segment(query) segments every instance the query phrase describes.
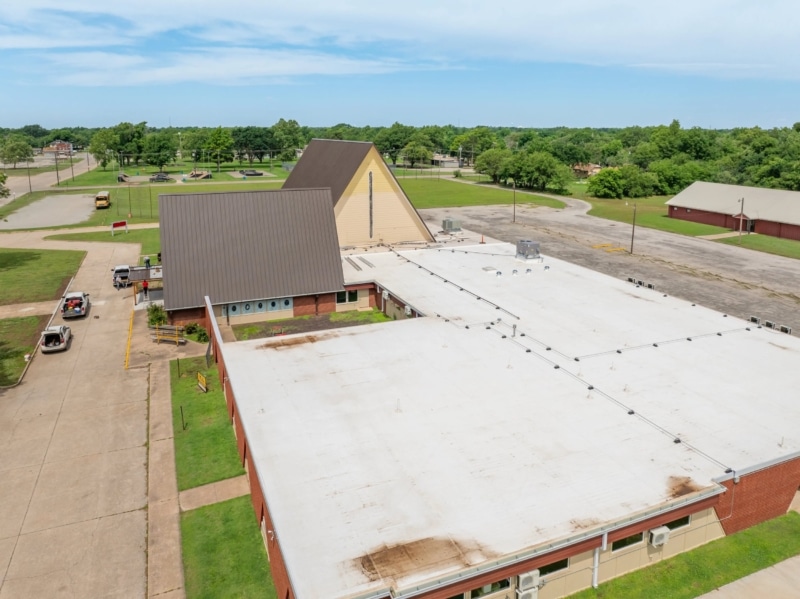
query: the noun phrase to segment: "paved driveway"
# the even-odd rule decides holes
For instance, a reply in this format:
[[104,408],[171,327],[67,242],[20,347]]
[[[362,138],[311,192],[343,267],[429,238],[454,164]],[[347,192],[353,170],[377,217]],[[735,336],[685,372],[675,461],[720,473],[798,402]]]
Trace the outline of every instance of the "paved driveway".
[[[0,567],[0,599],[40,597],[145,597],[147,586],[146,572],[148,368],[123,369],[131,302],[130,291],[115,291],[108,276],[112,264],[136,262],[138,247],[120,244],[85,244],[89,251],[74,281],[74,288],[90,292],[94,303],[87,319],[70,321],[75,337],[71,348],[62,354],[36,355],[21,386],[0,392]],[[41,241],[42,232],[0,234],[0,247],[75,249],[74,243]]]

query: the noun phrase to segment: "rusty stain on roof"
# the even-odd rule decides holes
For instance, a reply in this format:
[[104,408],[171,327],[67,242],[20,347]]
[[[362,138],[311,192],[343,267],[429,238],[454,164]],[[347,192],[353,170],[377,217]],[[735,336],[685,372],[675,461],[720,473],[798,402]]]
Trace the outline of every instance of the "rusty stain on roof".
[[401,579],[409,575],[423,573],[427,571],[441,571],[449,568],[458,569],[495,557],[475,542],[461,542],[448,538],[429,537],[410,542],[389,546],[383,545],[354,560],[354,563],[371,582]]
[[703,489],[689,477],[670,476],[668,479],[668,490],[671,498],[678,498]]

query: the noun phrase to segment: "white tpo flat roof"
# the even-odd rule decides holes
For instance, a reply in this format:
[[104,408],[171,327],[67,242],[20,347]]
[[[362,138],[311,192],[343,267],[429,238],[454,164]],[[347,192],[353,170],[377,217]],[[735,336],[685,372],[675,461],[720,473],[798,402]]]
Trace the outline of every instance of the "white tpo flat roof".
[[392,587],[401,591],[619,522],[639,513],[719,490],[715,480],[800,452],[800,405],[796,400],[796,366],[800,361],[800,340],[743,321],[561,261],[520,262],[508,243],[370,254],[359,271],[343,262],[347,283],[375,281],[427,317],[302,335],[224,344],[223,351],[239,411],[297,597],[344,598]]

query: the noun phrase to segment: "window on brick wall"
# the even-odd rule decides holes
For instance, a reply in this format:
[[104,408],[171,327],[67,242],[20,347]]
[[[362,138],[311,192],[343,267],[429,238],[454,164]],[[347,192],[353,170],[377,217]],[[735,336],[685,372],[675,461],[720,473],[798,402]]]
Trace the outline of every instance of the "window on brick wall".
[[337,291],[336,298],[336,303],[339,304],[349,303],[353,303],[357,302],[358,298],[358,290],[347,290],[338,292]]
[[612,543],[612,551],[616,551],[642,542],[644,537],[642,532],[617,540]]
[[565,559],[538,567],[541,576],[567,569],[569,565],[569,559],[565,557]]
[[690,517],[688,514],[687,516],[672,521],[665,524],[670,530],[673,530],[687,526],[689,526],[690,522]]
[[510,587],[510,579],[504,579],[472,590],[469,598],[474,599],[485,596],[500,590]]

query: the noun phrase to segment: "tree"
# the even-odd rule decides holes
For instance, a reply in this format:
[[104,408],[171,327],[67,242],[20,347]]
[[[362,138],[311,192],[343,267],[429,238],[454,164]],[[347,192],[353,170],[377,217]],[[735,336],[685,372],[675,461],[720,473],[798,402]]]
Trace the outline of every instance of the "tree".
[[183,152],[184,156],[191,156],[196,167],[196,162],[204,157],[204,153],[209,134],[209,129],[197,129],[183,132],[182,138]]
[[33,150],[29,144],[21,138],[11,137],[0,148],[0,157],[5,164],[11,163],[15,169],[18,162],[28,161],[33,159]]
[[150,133],[144,138],[143,151],[143,156],[148,163],[158,166],[159,170],[163,171],[164,166],[174,160],[177,152],[177,145],[175,137],[171,132],[165,131],[157,133]]
[[375,138],[375,145],[382,154],[388,155],[394,165],[396,165],[398,157],[402,150],[408,143],[414,131],[413,127],[403,125],[396,121],[390,128],[382,130]]
[[272,128],[275,146],[282,160],[293,160],[297,157],[295,151],[304,147],[306,140],[304,135],[297,121],[293,120],[285,121],[282,117]]
[[100,129],[92,138],[89,147],[89,151],[100,165],[105,170],[111,159],[114,155],[119,144],[119,137],[110,129]]
[[509,162],[513,155],[510,149],[499,148],[493,148],[481,153],[476,160],[474,168],[475,172],[488,175],[491,179],[493,183],[497,184],[504,180],[503,175]]
[[615,199],[623,197],[623,180],[622,175],[618,169],[606,168],[595,175],[589,178],[587,188],[589,193],[599,198],[608,198]]
[[497,145],[498,140],[494,133],[487,127],[481,126],[472,129],[460,135],[456,136],[451,144],[450,150],[454,153],[458,152],[460,157],[463,155],[470,163],[474,162],[475,158],[485,151]]
[[7,179],[7,175],[4,173],[0,173],[0,198],[4,198],[10,196],[10,190],[4,185]]
[[204,148],[209,152],[211,159],[215,161],[217,165],[217,172],[220,172],[221,162],[232,159],[232,149],[234,142],[231,133],[228,129],[224,129],[220,126],[212,131],[209,135]]
[[636,165],[626,165],[619,168],[619,172],[622,178],[623,194],[624,197],[634,198],[647,197],[653,195],[658,187],[658,179],[655,174],[644,172]]
[[409,162],[412,169],[417,162],[431,161],[432,157],[432,151],[418,141],[411,141],[403,148],[402,152],[405,157],[405,160]]

